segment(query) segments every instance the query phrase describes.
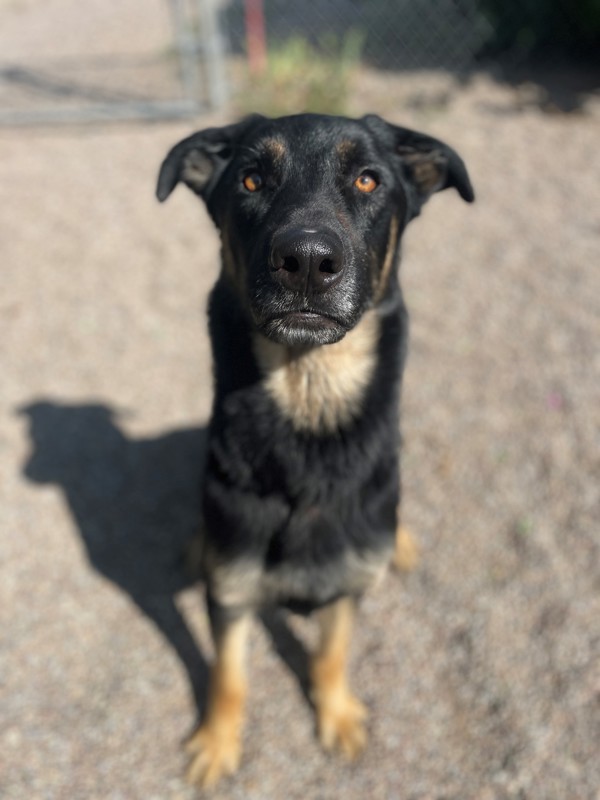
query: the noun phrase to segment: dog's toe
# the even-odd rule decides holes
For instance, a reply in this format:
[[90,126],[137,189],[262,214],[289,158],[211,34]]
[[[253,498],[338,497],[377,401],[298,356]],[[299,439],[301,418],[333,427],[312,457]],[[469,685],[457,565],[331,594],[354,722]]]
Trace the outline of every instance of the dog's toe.
[[349,759],[354,759],[365,747],[367,740],[367,735],[364,723],[367,716],[367,711],[364,705],[357,699],[349,693],[341,697],[334,703],[329,703],[321,707],[318,712],[319,736],[321,743],[326,750],[338,750]]
[[186,746],[186,751],[193,756],[187,772],[187,778],[190,783],[206,788],[212,786],[224,776],[233,774],[239,766],[241,755],[241,745],[238,736],[225,731],[220,731],[213,727],[202,726],[192,737]]

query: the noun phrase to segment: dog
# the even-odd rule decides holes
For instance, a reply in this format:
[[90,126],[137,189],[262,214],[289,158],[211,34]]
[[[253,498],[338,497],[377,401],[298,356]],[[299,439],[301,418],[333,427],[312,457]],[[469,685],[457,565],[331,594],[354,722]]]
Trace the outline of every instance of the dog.
[[395,555],[399,567],[414,561],[414,544],[399,523],[399,395],[407,346],[408,320],[397,271],[402,233],[432,194],[453,186],[467,203],[475,197],[464,162],[451,147],[429,136],[388,123],[374,114],[356,119],[302,113],[273,120],[256,114],[230,125],[199,131],[174,146],[161,164],[156,197],[164,202],[180,181],[203,200],[222,238],[222,267],[209,299],[209,327],[214,365],[214,397],[203,491],[202,565],[215,652],[204,720],[187,745],[191,756],[188,778],[205,787],[238,769],[244,704],[247,691],[244,655],[250,617],[264,606],[282,606],[300,613],[313,613],[319,622],[320,642],[311,660],[310,676],[319,737],[323,746],[353,757],[366,745],[365,708],[349,689],[347,655],[356,602],[380,577]]

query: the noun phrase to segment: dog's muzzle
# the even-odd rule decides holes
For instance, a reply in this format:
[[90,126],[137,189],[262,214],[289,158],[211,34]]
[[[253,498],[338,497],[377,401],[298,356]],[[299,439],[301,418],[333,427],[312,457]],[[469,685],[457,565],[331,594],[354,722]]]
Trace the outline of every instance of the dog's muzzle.
[[284,288],[304,297],[324,293],[338,283],[342,276],[344,268],[344,250],[342,241],[334,231],[293,228],[279,232],[273,237],[269,260],[269,266],[272,278]]

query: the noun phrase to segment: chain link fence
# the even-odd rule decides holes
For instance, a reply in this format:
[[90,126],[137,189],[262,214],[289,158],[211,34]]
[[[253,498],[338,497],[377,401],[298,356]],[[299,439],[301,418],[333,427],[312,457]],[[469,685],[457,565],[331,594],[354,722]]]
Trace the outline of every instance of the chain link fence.
[[[265,0],[263,8],[268,46],[276,46],[293,36],[305,38],[310,44],[326,53],[333,43],[342,41],[351,33],[358,33],[362,39],[362,59],[373,67],[392,70],[431,69],[467,70],[473,67],[477,54],[492,34],[491,26],[477,0],[306,0],[302,3],[292,4],[284,0]],[[224,5],[222,12],[222,24],[232,53],[245,52],[244,0],[233,0]]]
[[[599,64],[600,30],[600,3],[596,0],[497,0],[308,0],[293,4],[285,0],[258,0],[263,9],[268,43],[275,46],[291,36],[304,36],[311,44],[327,46],[332,37],[342,38],[351,30],[360,31],[364,38],[363,58],[368,64],[380,68],[395,70],[423,69],[470,70],[486,59],[500,59],[510,65],[545,55],[549,58],[583,56]],[[244,51],[244,11],[252,0],[223,0],[221,7],[222,25],[233,53]]]
[[229,90],[245,92],[253,86],[241,79],[252,35],[249,25],[252,8],[262,30],[264,64],[268,52],[271,69],[286,70],[286,62],[275,58],[276,51],[293,40],[298,52],[304,46],[305,61],[287,65],[296,72],[296,82],[301,82],[313,54],[325,58],[335,55],[338,59],[327,79],[333,81],[348,57],[370,68],[392,72],[424,69],[465,75],[483,62],[519,64],[549,48],[552,53],[571,57],[580,50],[597,57],[600,40],[600,6],[597,0],[427,0],[303,0],[302,4],[281,0],[122,0],[116,5],[97,0],[0,0],[0,124],[139,118],[151,119],[195,115],[207,108],[223,105]]
[[0,124],[15,125],[92,122],[138,119],[161,119],[193,116],[208,108],[221,106],[227,97],[224,42],[219,23],[216,0],[122,0],[117,4],[94,0],[0,0]]

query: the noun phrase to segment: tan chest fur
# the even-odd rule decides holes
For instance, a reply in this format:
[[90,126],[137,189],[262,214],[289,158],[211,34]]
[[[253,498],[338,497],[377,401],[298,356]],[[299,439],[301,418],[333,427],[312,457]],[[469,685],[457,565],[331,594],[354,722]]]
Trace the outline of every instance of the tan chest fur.
[[264,378],[264,385],[282,413],[290,419],[297,430],[319,433],[330,433],[347,424],[360,413],[365,392],[375,369],[380,328],[378,315],[373,311],[368,311],[356,326],[342,340],[334,344],[304,349],[294,349],[275,343],[260,335],[256,335],[254,341],[254,351]]

